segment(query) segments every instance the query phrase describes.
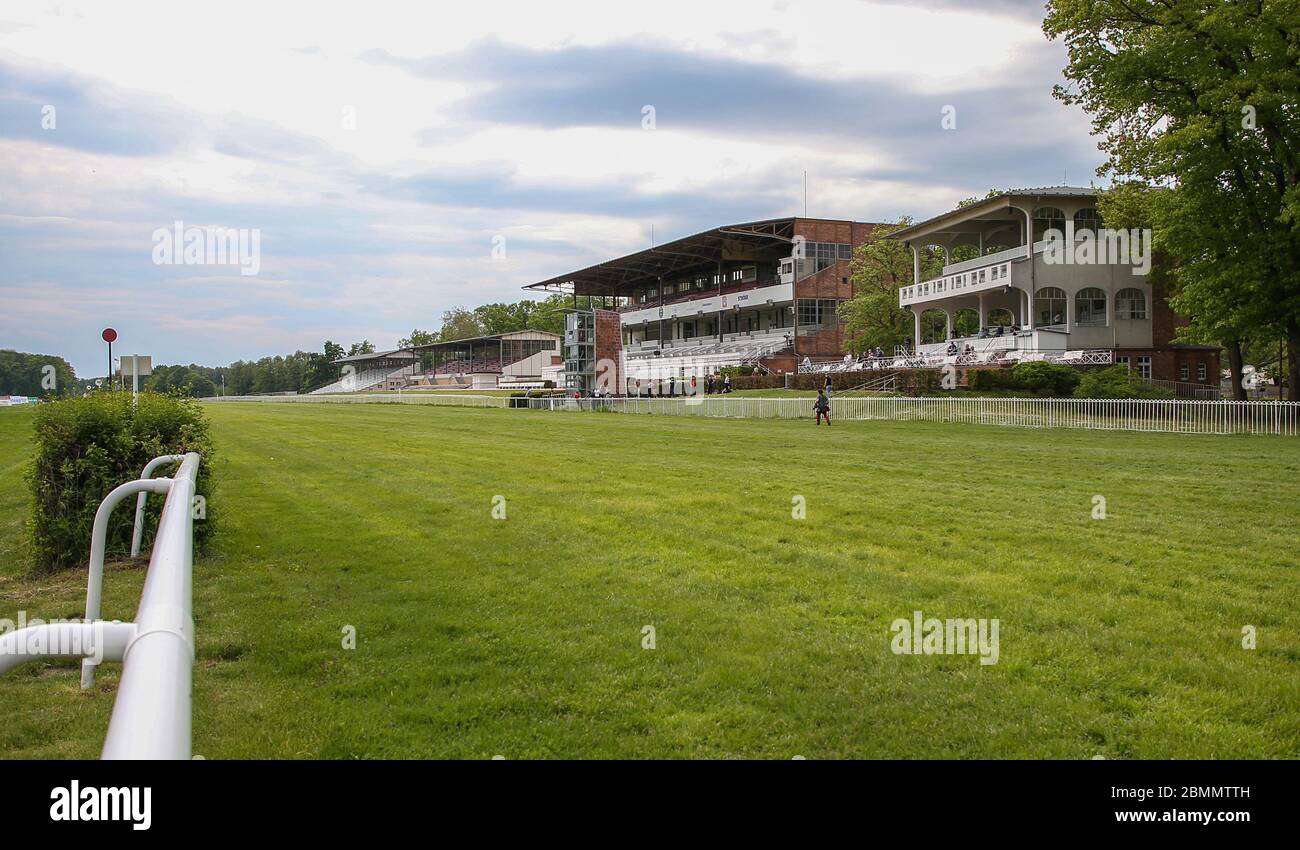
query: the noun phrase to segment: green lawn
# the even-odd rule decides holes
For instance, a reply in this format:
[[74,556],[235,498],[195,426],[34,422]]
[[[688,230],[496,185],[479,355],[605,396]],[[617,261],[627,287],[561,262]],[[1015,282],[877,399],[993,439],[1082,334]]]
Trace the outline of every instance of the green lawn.
[[[221,403],[208,406],[219,451],[218,539],[195,570],[196,661],[194,751],[208,758],[265,757],[953,757],[1106,758],[1300,757],[1300,594],[1296,532],[1300,508],[1300,440],[1035,430],[923,423],[758,421],[408,406]],[[37,758],[98,755],[119,668],[105,665],[95,693],[80,694],[76,665],[46,662],[5,677],[0,755]],[[0,616],[78,616],[84,603],[84,572],[34,579],[18,572],[30,411],[0,409]],[[889,624],[919,609],[930,616],[1000,619],[1000,662],[982,667],[975,656],[894,655]],[[132,618],[143,573],[125,565],[106,575],[105,616]],[[1258,628],[1258,649],[1241,648],[1241,629]],[[1106,497],[1108,518],[1091,519],[1094,494]],[[346,624],[357,628],[357,649],[340,647]],[[794,496],[806,497],[806,519],[790,516]],[[645,625],[655,628],[657,649],[641,649]],[[507,519],[492,519],[496,495],[506,498]]]

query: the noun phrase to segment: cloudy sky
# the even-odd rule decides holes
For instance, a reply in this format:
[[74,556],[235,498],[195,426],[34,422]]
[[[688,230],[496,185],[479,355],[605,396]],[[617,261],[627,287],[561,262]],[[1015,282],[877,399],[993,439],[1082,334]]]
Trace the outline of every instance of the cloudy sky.
[[[415,327],[435,329],[444,308],[520,298],[523,284],[647,246],[710,226],[801,213],[806,169],[809,215],[871,221],[930,216],[991,187],[1089,184],[1099,159],[1085,116],[1052,100],[1065,52],[1041,34],[1042,4],[1031,0],[927,0],[923,3],[659,0],[652,4],[554,2],[392,3],[50,3],[34,0],[0,7],[0,347],[67,356],[82,377],[105,371],[100,328],[115,326],[123,342],[114,351],[152,354],[156,361],[214,364],[368,338],[383,348]],[[188,227],[258,231],[261,265],[253,276],[232,265],[155,264],[155,230]],[[941,127],[948,106],[955,110],[956,129]]]

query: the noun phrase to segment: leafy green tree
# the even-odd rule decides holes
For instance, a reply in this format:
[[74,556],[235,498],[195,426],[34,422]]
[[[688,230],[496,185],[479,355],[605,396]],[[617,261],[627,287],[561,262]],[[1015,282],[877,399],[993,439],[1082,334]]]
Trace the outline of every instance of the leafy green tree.
[[442,341],[449,341],[484,335],[484,329],[479,318],[472,312],[459,305],[443,312],[439,336]]
[[375,345],[368,340],[364,340],[360,342],[352,344],[348,351],[348,356],[353,356],[361,354],[370,354],[375,352]]
[[[911,218],[903,217],[895,223],[879,225],[873,229],[866,241],[856,249],[849,266],[855,294],[853,298],[840,304],[840,317],[851,337],[847,343],[850,350],[860,352],[878,346],[890,354],[914,334],[913,312],[899,307],[898,289],[913,284],[913,258],[911,249],[899,241],[887,238],[891,234],[911,225]],[[928,249],[922,252],[922,276],[926,279],[940,275],[943,264],[942,255]]]
[[1055,87],[1058,99],[1085,108],[1108,158],[1098,173],[1122,180],[1136,179],[1166,188],[1152,196],[1148,207],[1157,248],[1170,256],[1172,305],[1191,319],[1206,336],[1227,345],[1239,379],[1240,343],[1273,329],[1286,339],[1290,355],[1290,398],[1300,398],[1300,200],[1300,73],[1300,5],[1294,0],[1210,3],[1203,0],[1051,0],[1043,28],[1049,38],[1063,38],[1070,54],[1065,75],[1072,85]]
[[0,394],[36,397],[46,397],[63,394],[71,394],[78,387],[75,372],[64,358],[51,355],[24,353],[11,350],[0,350]]

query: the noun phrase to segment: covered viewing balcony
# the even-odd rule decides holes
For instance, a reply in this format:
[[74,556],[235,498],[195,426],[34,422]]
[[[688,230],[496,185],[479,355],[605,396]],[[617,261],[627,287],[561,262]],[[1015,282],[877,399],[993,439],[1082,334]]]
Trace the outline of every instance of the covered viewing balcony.
[[[1151,346],[1152,326],[1149,310],[1153,297],[1138,241],[1130,245],[1127,235],[1104,230],[1095,206],[1096,191],[1090,188],[1052,187],[1040,189],[1012,190],[970,204],[890,235],[912,249],[914,283],[898,289],[899,306],[913,313],[914,333],[908,347],[915,354],[953,356],[966,357],[996,350],[1050,352]],[[922,279],[923,257],[944,257],[940,274]]]

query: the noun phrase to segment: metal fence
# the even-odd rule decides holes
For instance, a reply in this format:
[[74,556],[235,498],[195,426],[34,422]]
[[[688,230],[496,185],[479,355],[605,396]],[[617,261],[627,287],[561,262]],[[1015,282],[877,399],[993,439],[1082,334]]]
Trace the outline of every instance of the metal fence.
[[508,397],[453,394],[442,394],[437,391],[417,392],[369,392],[353,394],[260,395],[212,397],[203,400],[209,402],[235,402],[334,404],[351,404],[374,403],[432,405],[437,406],[503,408],[510,406]]
[[[837,420],[928,421],[1043,428],[1067,428],[1213,434],[1262,434],[1296,436],[1300,431],[1300,403],[1271,401],[1231,401],[1112,399],[966,398],[880,396],[876,397],[831,398],[831,416]],[[587,399],[530,399],[531,409],[566,411],[604,411],[633,414],[775,419],[813,418],[812,398],[774,398],[709,396],[691,399],[637,398]]]
[[[104,759],[189,759],[191,755],[191,682],[194,653],[194,632],[192,616],[193,506],[200,457],[196,452],[151,460],[140,479],[116,487],[101,503],[93,523],[85,620],[78,622],[51,622],[0,634],[0,674],[27,661],[57,657],[82,659],[82,688],[92,687],[96,666],[103,661],[122,661],[123,667],[102,753]],[[105,621],[99,616],[107,522],[113,508],[130,495],[139,494],[136,517],[138,529],[148,492],[166,493],[135,622]],[[160,464],[181,462],[173,478],[149,477]]]
[[[1020,427],[1142,431],[1174,433],[1300,435],[1300,402],[1167,399],[1072,399],[968,397],[960,398],[879,396],[851,397],[835,396],[830,403],[833,420],[873,420],[951,422]],[[467,395],[445,396],[407,392],[327,396],[271,396],[227,397],[226,401],[310,403],[391,403],[502,408],[522,405],[534,410],[767,419],[812,419],[812,397],[774,398],[709,395],[690,398],[518,398]]]

